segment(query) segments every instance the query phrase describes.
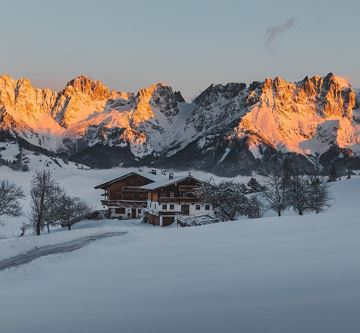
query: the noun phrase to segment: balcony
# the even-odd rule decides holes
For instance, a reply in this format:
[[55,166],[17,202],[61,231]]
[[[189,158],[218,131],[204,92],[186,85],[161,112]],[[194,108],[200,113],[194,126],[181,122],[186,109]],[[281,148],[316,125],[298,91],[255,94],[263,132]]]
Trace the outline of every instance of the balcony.
[[142,204],[144,208],[145,206],[146,208],[146,200],[101,200],[101,204],[105,206],[123,206],[129,204]]
[[123,186],[122,188],[122,192],[147,192],[146,190],[142,189],[138,186]]
[[158,200],[159,203],[176,203],[180,202],[189,203],[194,202],[198,202],[202,201],[198,198],[196,197],[159,197]]

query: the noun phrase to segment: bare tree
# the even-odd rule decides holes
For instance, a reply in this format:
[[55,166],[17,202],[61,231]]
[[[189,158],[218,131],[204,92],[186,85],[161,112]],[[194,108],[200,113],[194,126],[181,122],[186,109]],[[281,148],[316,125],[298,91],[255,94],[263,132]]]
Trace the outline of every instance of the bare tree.
[[245,215],[247,212],[247,199],[245,195],[247,190],[245,184],[236,183],[232,181],[223,181],[218,184],[216,184],[211,180],[203,183],[197,190],[195,194],[200,197],[206,202],[213,205],[214,209],[216,210],[219,217],[224,220],[235,220],[238,215]]
[[21,226],[20,227],[20,235],[18,236],[23,237],[25,235],[26,231],[30,229],[32,227],[31,224],[28,224],[23,222]]
[[50,225],[57,223],[57,216],[56,212],[57,202],[63,194],[63,191],[53,177],[50,171],[37,171],[32,180],[30,193],[31,197],[31,222],[35,231],[36,235],[40,235],[45,225],[50,233]]
[[299,215],[303,215],[305,211],[310,209],[310,199],[309,201],[310,186],[308,177],[301,175],[296,175],[291,177],[288,196],[289,203],[293,208]]
[[284,177],[279,173],[274,172],[269,174],[264,180],[264,184],[265,188],[263,192],[263,195],[268,204],[268,207],[276,212],[280,216],[289,206],[287,198],[288,194],[288,180],[284,181]]
[[329,207],[332,199],[329,193],[329,186],[325,178],[316,175],[310,177],[309,182],[309,191],[308,195],[309,205],[309,209],[315,211],[317,214]]
[[23,192],[21,188],[14,184],[9,182],[8,180],[2,180],[0,183],[0,215],[6,215],[14,217],[22,215],[22,208],[19,201],[25,197]]
[[80,221],[86,217],[90,213],[91,209],[89,207],[86,202],[77,197],[72,197],[65,194],[59,199],[57,219],[61,226],[66,227],[71,230],[72,225]]

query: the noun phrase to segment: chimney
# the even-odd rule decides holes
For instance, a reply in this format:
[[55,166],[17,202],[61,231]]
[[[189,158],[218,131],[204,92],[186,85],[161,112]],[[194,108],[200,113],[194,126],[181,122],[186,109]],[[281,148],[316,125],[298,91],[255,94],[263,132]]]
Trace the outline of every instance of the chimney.
[[169,180],[170,180],[174,179],[174,175],[171,171],[168,175],[169,175]]

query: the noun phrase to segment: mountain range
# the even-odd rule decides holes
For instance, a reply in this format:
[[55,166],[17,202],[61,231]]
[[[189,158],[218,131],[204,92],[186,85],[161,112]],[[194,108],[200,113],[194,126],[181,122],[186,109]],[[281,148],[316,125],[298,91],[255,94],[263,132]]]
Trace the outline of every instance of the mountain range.
[[325,172],[333,165],[340,167],[360,168],[360,93],[351,87],[347,80],[331,73],[324,77],[314,76],[292,83],[279,77],[249,84],[234,83],[211,85],[191,102],[186,102],[180,93],[164,83],[157,83],[135,93],[111,91],[101,82],[82,76],[72,79],[61,92],[33,87],[30,81],[24,78],[16,80],[6,75],[0,76],[0,140],[15,140],[25,147],[85,164],[97,168],[108,168],[116,166],[148,166],[183,169],[192,168],[204,170],[228,176],[261,172],[280,166],[286,160],[295,167],[307,170],[317,168]]

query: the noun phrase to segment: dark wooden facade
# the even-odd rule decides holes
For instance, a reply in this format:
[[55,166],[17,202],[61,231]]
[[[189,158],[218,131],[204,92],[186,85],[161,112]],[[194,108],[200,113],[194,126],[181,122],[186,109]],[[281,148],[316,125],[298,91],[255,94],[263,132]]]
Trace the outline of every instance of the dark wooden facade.
[[148,196],[149,200],[161,203],[164,202],[172,202],[177,201],[186,202],[191,202],[200,201],[199,197],[196,197],[195,193],[196,187],[197,189],[201,182],[192,177],[188,177],[183,180],[149,191]]
[[163,185],[161,181],[157,187],[157,182],[144,187],[149,188],[148,201],[148,206],[145,212],[145,217],[148,223],[155,225],[166,226],[176,222],[177,218],[182,215],[198,216],[199,215],[212,214],[212,209],[211,205],[204,203],[196,194],[196,190],[201,184],[202,182],[191,176],[190,176],[176,180],[170,180],[164,183]]
[[141,218],[143,209],[146,207],[148,196],[148,191],[141,188],[142,186],[154,182],[145,176],[135,173],[131,173],[97,186],[95,188],[104,190],[102,205],[107,206],[109,217],[114,217],[126,219],[127,218]]

